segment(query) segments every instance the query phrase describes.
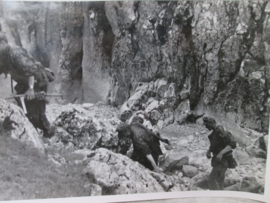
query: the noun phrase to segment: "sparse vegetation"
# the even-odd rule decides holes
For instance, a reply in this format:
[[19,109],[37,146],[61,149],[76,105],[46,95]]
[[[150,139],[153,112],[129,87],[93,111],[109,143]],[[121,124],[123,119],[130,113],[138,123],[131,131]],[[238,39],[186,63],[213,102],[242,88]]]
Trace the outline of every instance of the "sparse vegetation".
[[[47,155],[43,155],[36,149],[28,147],[20,142],[9,137],[0,136],[0,163],[1,161],[0,170],[0,200],[17,200],[28,199],[57,198],[64,197],[85,196],[89,196],[90,192],[87,188],[89,182],[86,177],[82,173],[82,163],[74,163],[71,159],[68,163],[61,166],[57,166],[48,159]],[[65,157],[69,157],[69,155],[60,154]],[[76,157],[77,161],[80,157]]]

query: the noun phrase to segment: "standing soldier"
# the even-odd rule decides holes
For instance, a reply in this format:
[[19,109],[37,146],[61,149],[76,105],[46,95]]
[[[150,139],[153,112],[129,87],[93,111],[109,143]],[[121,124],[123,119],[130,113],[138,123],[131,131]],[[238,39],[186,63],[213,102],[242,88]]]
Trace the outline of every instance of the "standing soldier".
[[[5,75],[10,74],[12,79],[18,83],[15,87],[17,94],[26,94],[25,106],[27,111],[26,115],[35,128],[43,129],[43,137],[51,137],[54,133],[54,127],[49,122],[45,114],[46,106],[46,101],[35,98],[35,92],[46,91],[47,87],[47,83],[53,80],[54,76],[52,72],[44,68],[41,64],[37,62],[32,58],[29,57],[27,53],[23,48],[18,46],[14,47],[9,46],[8,41],[5,35],[0,31],[0,74],[4,73]],[[22,107],[22,102],[16,97],[17,104]]]
[[[213,168],[209,176],[209,189],[212,190],[223,190],[224,188],[225,173],[227,169],[229,166],[229,162],[227,162],[231,159],[225,157],[232,157],[232,149],[236,148],[236,143],[226,130],[225,130],[223,126],[219,125],[216,125],[216,121],[212,118],[208,117],[204,117],[203,119],[205,127],[212,132],[208,137],[210,142],[210,146],[209,149],[206,154],[207,158],[211,158],[212,157],[211,164]],[[211,155],[212,152],[213,156],[213,158]]]

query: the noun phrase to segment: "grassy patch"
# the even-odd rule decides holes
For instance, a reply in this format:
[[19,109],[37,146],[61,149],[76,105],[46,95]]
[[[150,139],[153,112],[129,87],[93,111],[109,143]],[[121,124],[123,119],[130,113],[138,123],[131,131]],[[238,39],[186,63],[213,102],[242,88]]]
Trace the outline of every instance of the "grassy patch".
[[9,137],[0,136],[0,200],[13,200],[30,199],[39,198],[37,199],[48,198],[73,197],[78,196],[88,196],[90,192],[85,185],[90,184],[86,177],[82,175],[83,165],[74,163],[73,158],[77,158],[65,154],[65,156],[70,158],[67,164],[57,167],[56,165],[49,161],[47,156],[40,154],[38,150],[29,147],[16,140]]

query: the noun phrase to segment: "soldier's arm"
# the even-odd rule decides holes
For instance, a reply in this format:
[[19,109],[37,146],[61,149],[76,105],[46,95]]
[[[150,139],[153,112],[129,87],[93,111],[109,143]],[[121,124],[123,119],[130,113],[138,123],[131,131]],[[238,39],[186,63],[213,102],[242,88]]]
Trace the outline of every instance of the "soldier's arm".
[[162,169],[157,166],[151,154],[147,154],[146,157],[150,162],[151,163],[153,167],[153,171],[158,172],[162,172]]
[[223,155],[233,149],[232,148],[230,145],[228,145],[222,150],[221,150],[219,154],[223,156]]
[[212,157],[211,154],[210,148],[209,148],[206,153],[207,158],[210,159]]
[[34,76],[29,76],[28,79],[28,83],[29,87],[27,91],[25,92],[26,96],[27,99],[31,100],[35,98],[34,90],[34,86],[35,78]]
[[217,154],[216,158],[221,161],[222,158],[224,154],[230,151],[231,149],[232,151],[232,147],[229,145],[227,145],[224,149],[220,151],[218,155]]

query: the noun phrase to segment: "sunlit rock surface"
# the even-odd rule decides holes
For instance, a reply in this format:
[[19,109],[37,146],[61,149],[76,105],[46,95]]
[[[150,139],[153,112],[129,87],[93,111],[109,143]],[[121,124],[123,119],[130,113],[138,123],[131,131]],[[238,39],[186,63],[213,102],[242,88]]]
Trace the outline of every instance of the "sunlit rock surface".
[[10,136],[14,139],[20,140],[22,142],[30,146],[30,147],[34,147],[40,150],[42,152],[40,153],[45,153],[45,149],[43,143],[41,139],[41,136],[36,130],[32,124],[25,115],[22,109],[16,105],[11,103],[9,103],[2,99],[0,99],[0,136]]
[[[55,71],[57,78],[50,90],[64,95],[64,99],[57,102],[70,103],[81,103],[88,102],[95,103],[99,101],[120,107],[127,101],[130,108],[138,110],[144,108],[144,101],[133,102],[133,97],[139,98],[147,92],[139,91],[135,84],[152,84],[157,90],[156,95],[150,95],[157,101],[172,99],[165,123],[171,123],[173,119],[170,112],[175,112],[178,106],[189,101],[189,106],[187,110],[195,110],[199,113],[206,112],[218,118],[223,118],[239,125],[267,133],[269,116],[269,32],[269,1],[254,2],[240,1],[235,2],[221,1],[210,2],[198,1],[174,1],[170,2],[148,1],[124,2],[1,2],[2,12],[1,25],[11,44],[22,46],[35,58]],[[152,113],[151,119],[154,124],[159,116],[164,116],[163,112],[156,111]]]

